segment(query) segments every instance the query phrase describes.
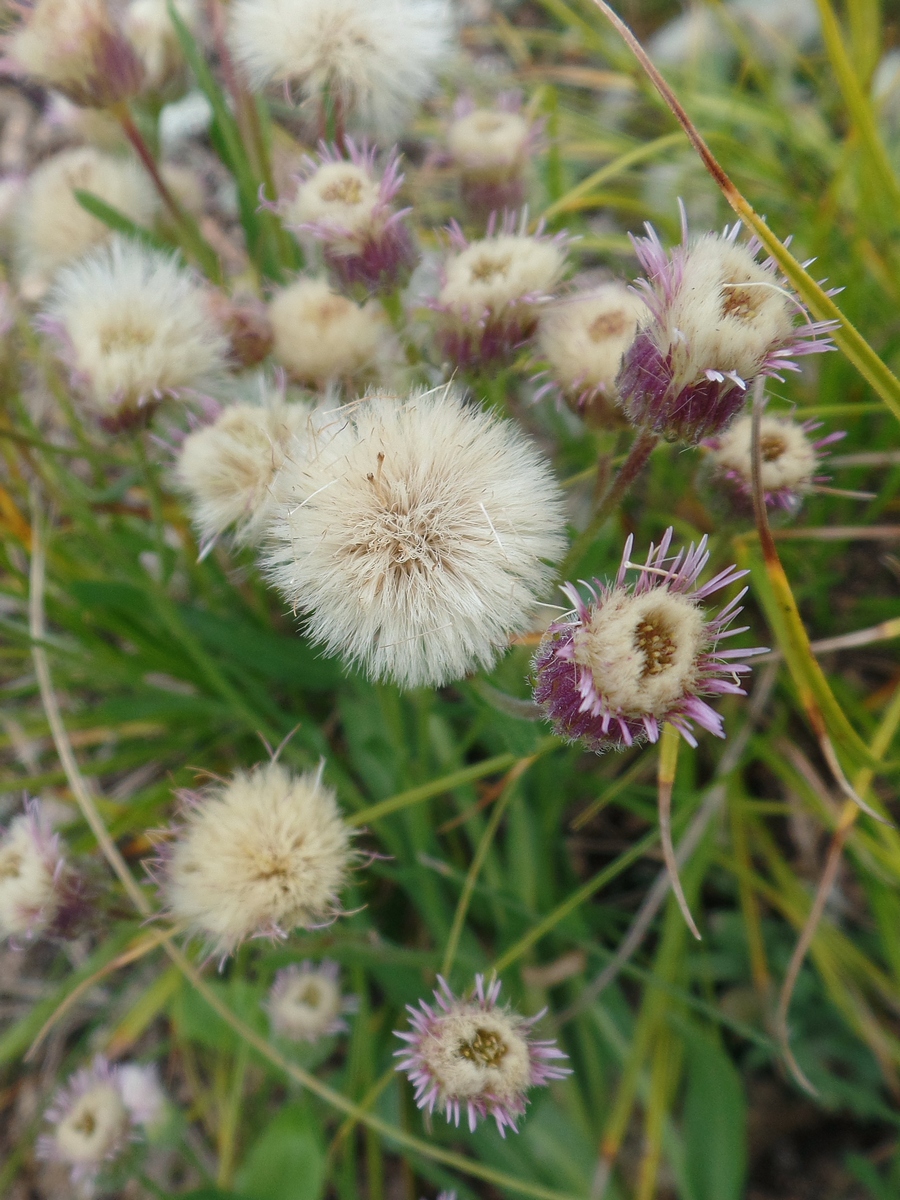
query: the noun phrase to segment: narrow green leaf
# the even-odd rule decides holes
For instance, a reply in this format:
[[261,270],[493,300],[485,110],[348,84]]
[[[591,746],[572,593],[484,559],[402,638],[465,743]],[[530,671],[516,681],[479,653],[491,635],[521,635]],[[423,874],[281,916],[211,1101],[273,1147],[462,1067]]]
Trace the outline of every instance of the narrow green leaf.
[[742,1200],[747,1166],[746,1105],[742,1081],[730,1058],[713,1038],[699,1030],[687,1031],[688,1052],[686,1056],[687,1086],[684,1114],[684,1131],[687,1174],[697,1200]]
[[89,213],[108,227],[113,230],[153,248],[164,252],[181,254],[180,250],[165,242],[152,231],[137,224],[120,211],[89,191],[76,188],[73,193],[77,202]]

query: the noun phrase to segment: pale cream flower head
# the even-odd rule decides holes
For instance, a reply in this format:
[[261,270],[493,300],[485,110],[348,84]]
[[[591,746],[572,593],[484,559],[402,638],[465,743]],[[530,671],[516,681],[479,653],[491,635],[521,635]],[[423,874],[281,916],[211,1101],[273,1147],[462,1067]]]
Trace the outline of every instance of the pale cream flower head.
[[76,1072],[56,1094],[45,1116],[54,1128],[39,1138],[37,1146],[39,1158],[63,1163],[70,1169],[72,1181],[79,1188],[82,1195],[92,1195],[97,1179],[106,1164],[120,1156],[126,1148],[134,1132],[133,1119],[121,1090],[120,1070],[99,1056],[91,1065]]
[[[765,494],[786,491],[794,493],[806,491],[811,484],[819,466],[819,457],[816,451],[817,444],[809,436],[803,425],[787,418],[764,415],[760,423],[760,460],[762,489]],[[709,449],[709,459],[715,471],[734,472],[747,491],[752,487],[752,418],[748,415],[733,422],[716,440],[715,448]]]
[[371,371],[377,363],[389,331],[382,309],[375,301],[361,306],[332,290],[325,278],[302,278],[274,294],[268,309],[274,336],[273,355],[296,380],[323,388],[329,381],[351,379]]
[[277,974],[266,1005],[273,1030],[276,1034],[292,1041],[315,1042],[330,1034],[347,1031],[348,1026],[342,1015],[357,1010],[359,1000],[355,997],[344,997],[341,992],[338,964],[326,960],[318,964],[307,961],[284,968]]
[[229,780],[183,796],[187,803],[184,825],[161,854],[162,889],[173,919],[204,939],[214,952],[225,957],[249,937],[284,937],[296,927],[316,927],[340,915],[339,893],[345,883],[350,863],[350,830],[340,816],[334,792],[322,783],[320,770],[295,776],[275,760],[249,771],[239,771]]
[[29,299],[41,296],[60,267],[76,259],[97,245],[110,241],[113,235],[109,227],[84,209],[74,195],[75,189],[90,192],[142,227],[152,225],[158,207],[156,195],[146,174],[133,159],[112,156],[91,147],[81,147],[63,151],[44,161],[29,178],[17,201],[14,217],[15,258],[23,290]]
[[353,121],[384,136],[396,135],[415,105],[434,89],[437,70],[449,52],[450,10],[445,0],[236,0],[231,13],[230,42],[233,54],[257,87],[276,82],[296,86],[305,100],[319,103],[327,89]]
[[474,241],[449,258],[445,266],[445,279],[437,299],[440,308],[461,317],[476,320],[487,314],[496,315],[513,306],[521,306],[530,302],[545,299],[557,284],[565,268],[565,251],[559,240],[529,236],[525,234],[502,233],[496,236]]
[[562,553],[564,520],[560,494],[547,464],[516,426],[466,404],[448,387],[404,397],[377,394],[335,414],[318,435],[318,449],[306,464],[286,464],[281,494],[288,498],[275,518],[267,564],[270,577],[295,609],[305,614],[305,629],[330,652],[360,663],[373,678],[391,678],[405,686],[441,686],[481,666],[491,666],[512,636],[528,627],[552,574],[546,563]]
[[[285,214],[288,223],[294,225],[317,224],[338,232],[345,232],[350,235],[345,252],[355,249],[358,239],[352,236],[365,232],[372,224],[374,216],[383,206],[381,185],[361,163],[350,161],[325,161],[301,182],[293,201],[287,206]],[[345,248],[338,243],[335,247],[339,252]]]
[[486,173],[517,171],[525,164],[534,139],[532,125],[521,113],[499,109],[475,109],[453,120],[448,130],[447,137],[448,149],[456,164],[465,172]]
[[58,838],[52,834],[37,804],[31,801],[27,813],[14,817],[5,830],[0,830],[0,937],[22,938],[36,936],[51,924],[59,909],[62,897],[58,886],[64,867],[59,851]]
[[200,536],[203,550],[212,545],[221,533],[233,526],[238,543],[257,541],[271,516],[276,502],[275,481],[286,460],[304,456],[310,407],[301,401],[287,402],[273,394],[260,404],[244,402],[228,405],[213,423],[202,427],[189,434],[182,445],[175,471],[178,483],[188,497],[191,516]]
[[640,320],[648,315],[646,305],[634,291],[622,284],[609,283],[586,292],[565,296],[543,309],[540,316],[537,339],[537,354],[548,362],[550,378],[558,384],[567,397],[577,400],[584,394],[599,391],[613,398],[615,394],[615,382],[624,353],[633,339]]
[[[168,11],[168,0],[130,0],[123,14],[123,25],[125,33],[141,60],[144,70],[144,91],[160,92],[179,80],[185,73],[185,60],[175,28]],[[179,17],[190,29],[197,24],[197,12],[194,0],[175,0],[174,6]]]

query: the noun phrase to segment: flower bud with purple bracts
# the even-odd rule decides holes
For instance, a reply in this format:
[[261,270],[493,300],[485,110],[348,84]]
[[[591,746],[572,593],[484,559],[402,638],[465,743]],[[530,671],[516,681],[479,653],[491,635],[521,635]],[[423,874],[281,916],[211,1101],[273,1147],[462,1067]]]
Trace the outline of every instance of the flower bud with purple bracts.
[[58,1092],[45,1116],[55,1128],[40,1137],[37,1144],[38,1156],[46,1160],[61,1162],[71,1168],[72,1183],[90,1189],[104,1168],[122,1155],[135,1135],[135,1122],[126,1104],[122,1091],[119,1069],[109,1065],[105,1059],[98,1057],[90,1067],[78,1070]]
[[411,209],[394,210],[393,202],[403,182],[397,150],[391,153],[379,179],[376,164],[376,149],[357,146],[349,137],[346,142],[349,159],[323,144],[317,160],[307,157],[298,191],[285,210],[285,222],[321,245],[325,262],[344,290],[362,296],[395,291],[406,284],[419,256],[405,218]]
[[25,813],[13,818],[5,830],[0,830],[0,937],[24,942],[42,935],[67,938],[83,922],[85,903],[84,882],[67,866],[61,851],[59,835],[52,832],[45,813],[37,800],[27,800]]
[[527,119],[521,112],[521,97],[515,93],[498,96],[496,109],[478,109],[468,97],[460,98],[454,106],[454,118],[447,131],[447,146],[451,160],[459,172],[461,197],[473,219],[486,220],[492,213],[519,209],[525,201],[525,170],[535,149],[540,125]]
[[[815,484],[827,481],[828,475],[818,474],[823,448],[847,436],[844,430],[816,439],[810,436],[822,423],[812,420],[798,422],[786,417],[763,415],[760,422],[760,463],[761,483],[766,507],[794,516],[799,510],[805,496]],[[709,480],[718,495],[724,494],[738,514],[752,514],[753,477],[752,418],[747,416],[734,421],[722,434],[701,443],[708,453],[706,465]]]
[[501,985],[496,979],[485,988],[484,976],[477,975],[474,995],[470,999],[457,998],[440,975],[435,1008],[421,1000],[419,1009],[409,1005],[411,1032],[396,1032],[408,1044],[394,1055],[400,1059],[396,1070],[405,1071],[414,1087],[417,1105],[431,1115],[436,1108],[458,1127],[461,1113],[466,1114],[470,1131],[474,1131],[479,1119],[493,1118],[502,1137],[508,1127],[517,1133],[516,1121],[526,1110],[528,1089],[561,1079],[572,1072],[557,1062],[568,1057],[551,1041],[537,1041],[532,1036],[532,1028],[546,1010],[528,1019],[497,1003]]
[[298,964],[293,964],[281,970],[276,974],[266,1005],[274,1033],[289,1040],[314,1043],[329,1035],[348,1031],[349,1027],[343,1016],[357,1011],[359,1003],[356,996],[341,996],[338,964],[328,959],[316,964],[308,960]]
[[[701,587],[696,583],[708,560],[707,539],[669,556],[673,530],[669,527],[658,548],[652,545],[645,565],[630,562],[633,538],[629,537],[615,582],[608,584],[595,579],[589,587],[590,597],[586,602],[572,583],[562,589],[574,605],[571,615],[549,627],[534,659],[534,696],[559,736],[598,752],[658,740],[663,723],[670,722],[691,746],[696,746],[693,723],[720,737],[725,736],[723,719],[702,698],[724,694],[745,694],[738,678],[752,669],[743,659],[765,652],[765,648],[720,650],[718,643],[747,629],[727,627],[742,610],[738,605],[746,587],[717,615],[709,619],[700,602],[748,573],[729,566]],[[638,573],[635,582],[626,582],[629,570]]]
[[561,279],[566,266],[564,234],[546,238],[539,229],[533,236],[527,233],[527,212],[519,216],[507,213],[499,224],[494,213],[490,219],[486,238],[468,242],[458,225],[450,226],[450,238],[455,251],[444,264],[442,286],[431,306],[437,314],[437,339],[441,352],[450,364],[465,371],[480,371],[509,359],[536,331],[539,313]]
[[797,357],[834,349],[828,335],[834,322],[813,322],[770,258],[758,263],[759,240],[738,243],[739,223],[719,234],[706,233],[690,242],[683,222],[683,243],[667,254],[651,226],[646,238],[632,238],[636,254],[648,277],[637,282],[651,318],[640,330],[625,356],[617,382],[621,406],[633,426],[649,429],[666,437],[695,443],[724,429],[744,404],[747,389],[756,376],[783,378],[781,371],[798,370]]

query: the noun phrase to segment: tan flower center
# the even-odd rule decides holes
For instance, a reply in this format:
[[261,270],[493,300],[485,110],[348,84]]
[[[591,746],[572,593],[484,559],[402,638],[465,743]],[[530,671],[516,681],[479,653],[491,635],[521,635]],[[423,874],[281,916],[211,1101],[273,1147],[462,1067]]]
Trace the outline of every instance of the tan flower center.
[[496,277],[507,273],[511,263],[510,255],[493,258],[485,254],[472,265],[471,272],[473,281],[484,282],[492,282]]
[[340,203],[348,205],[356,205],[361,202],[363,191],[362,181],[353,177],[333,181],[324,188],[321,193],[322,199],[328,202]]
[[99,337],[101,353],[107,354],[117,351],[127,351],[137,347],[149,346],[154,340],[154,331],[147,326],[126,319],[108,325],[100,330]]
[[498,1068],[509,1049],[507,1045],[496,1031],[479,1027],[470,1041],[462,1041],[458,1048],[458,1054],[469,1061],[485,1067]]
[[78,1132],[83,1134],[89,1138],[95,1133],[97,1126],[97,1121],[95,1115],[90,1109],[86,1109],[73,1124],[73,1128]]
[[735,279],[731,279],[723,283],[724,292],[722,311],[722,316],[731,316],[744,321],[751,321],[756,317],[766,298],[766,289],[761,286],[741,286],[748,281]]
[[635,646],[644,656],[644,666],[641,675],[642,680],[661,674],[672,665],[676,650],[676,644],[671,626],[662,613],[651,613],[636,626],[634,637]]
[[764,462],[772,462],[776,461],[785,453],[787,446],[784,438],[779,433],[766,433],[761,436],[760,441],[760,450],[761,456]]
[[0,880],[18,878],[21,872],[23,857],[20,852],[14,850],[10,850],[0,857]]
[[611,312],[599,314],[590,324],[587,331],[590,340],[595,343],[599,343],[610,338],[622,336],[628,330],[630,323],[628,316],[622,310],[616,310]]

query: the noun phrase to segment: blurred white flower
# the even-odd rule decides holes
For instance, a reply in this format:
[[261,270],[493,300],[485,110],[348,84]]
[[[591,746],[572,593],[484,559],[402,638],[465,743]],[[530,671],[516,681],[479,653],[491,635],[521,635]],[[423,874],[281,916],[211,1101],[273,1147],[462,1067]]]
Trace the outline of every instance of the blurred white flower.
[[269,304],[268,313],[274,337],[273,355],[297,381],[323,388],[331,381],[350,379],[371,370],[377,362],[391,333],[381,306],[376,301],[360,305],[334,291],[324,278],[301,278],[274,294]]
[[274,1032],[288,1040],[314,1042],[330,1034],[348,1031],[348,1026],[342,1015],[358,1010],[358,997],[341,995],[338,964],[327,959],[318,964],[308,961],[288,966],[277,973],[266,1004]]

